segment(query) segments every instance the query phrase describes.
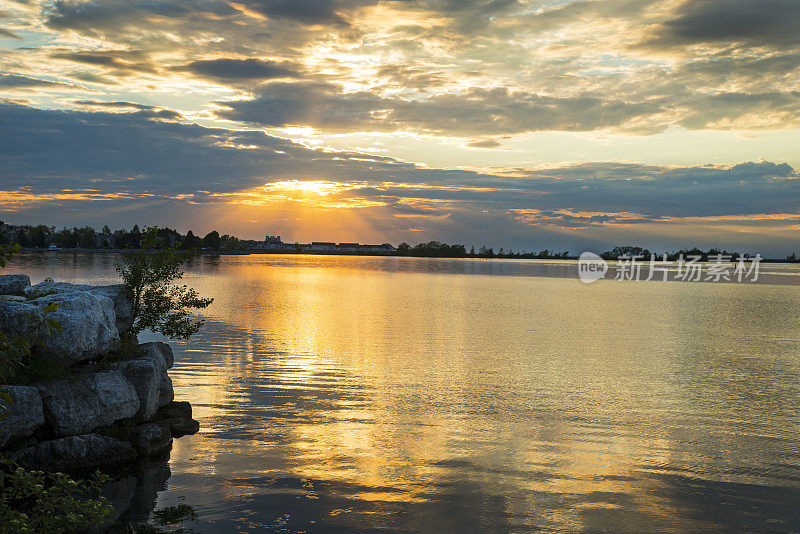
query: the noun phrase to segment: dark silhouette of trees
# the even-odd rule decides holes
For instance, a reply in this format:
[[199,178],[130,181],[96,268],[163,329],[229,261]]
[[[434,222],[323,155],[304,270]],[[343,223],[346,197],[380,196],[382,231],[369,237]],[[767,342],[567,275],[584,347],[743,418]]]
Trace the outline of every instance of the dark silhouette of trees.
[[207,249],[212,250],[219,250],[221,245],[221,238],[219,234],[215,229],[202,238],[202,246]]

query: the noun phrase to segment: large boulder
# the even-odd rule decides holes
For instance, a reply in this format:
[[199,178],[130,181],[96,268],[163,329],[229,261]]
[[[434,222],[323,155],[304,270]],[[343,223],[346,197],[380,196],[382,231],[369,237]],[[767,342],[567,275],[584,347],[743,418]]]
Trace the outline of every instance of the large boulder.
[[139,345],[138,349],[142,357],[147,357],[159,359],[163,361],[166,368],[172,368],[174,364],[174,355],[171,347],[168,343],[162,342],[150,342],[148,343],[144,343]]
[[158,407],[162,407],[168,404],[174,400],[174,391],[172,381],[168,374],[164,373],[161,378],[159,392]]
[[163,377],[166,373],[166,368],[163,362],[156,359],[146,358],[137,359],[121,362],[118,366],[127,380],[132,384],[138,396],[140,403],[139,409],[135,417],[137,421],[146,421],[152,418],[160,406],[161,389]]
[[5,295],[17,295],[22,293],[26,287],[30,286],[30,279],[28,275],[19,274],[15,275],[0,275],[0,294]]
[[150,423],[146,423],[136,426],[131,435],[131,442],[140,455],[151,455],[166,448],[171,443],[172,437],[171,431],[168,424]]
[[43,442],[12,454],[11,459],[25,468],[49,471],[75,471],[94,468],[103,465],[111,465],[121,463],[136,457],[136,452],[132,445],[108,436],[93,434],[78,435]]
[[22,302],[14,300],[0,300],[0,331],[12,339],[31,331],[31,321],[38,321],[41,317],[41,309],[36,305],[29,302]]
[[99,296],[86,292],[74,292],[46,296],[35,299],[31,303],[43,308],[52,303],[60,303],[60,308],[47,316],[59,322],[61,328],[44,340],[44,345],[35,347],[34,351],[36,356],[49,359],[57,359],[67,366],[104,355],[120,349],[120,337],[116,325],[113,302],[109,297]]
[[119,420],[134,417],[140,408],[140,401],[136,390],[119,369],[85,375],[72,376],[49,383],[37,385],[42,398],[45,417],[53,432],[59,436],[69,436],[87,433],[97,428],[109,425]]
[[133,308],[131,300],[124,284],[108,285],[99,285],[74,284],[63,282],[42,282],[24,289],[24,292],[30,296],[79,292],[88,292],[94,295],[98,296],[111,298],[114,304],[114,309],[116,325],[119,332],[124,332],[131,326],[133,318]]
[[43,425],[45,421],[41,397],[36,387],[28,386],[0,386],[0,390],[10,394],[13,404],[7,407],[10,411],[10,415],[0,420],[0,449],[11,441],[31,436],[37,428]]
[[197,433],[199,430],[199,422],[192,418],[192,407],[190,403],[185,401],[174,401],[160,408],[157,414],[160,420],[168,424],[173,437],[180,437]]

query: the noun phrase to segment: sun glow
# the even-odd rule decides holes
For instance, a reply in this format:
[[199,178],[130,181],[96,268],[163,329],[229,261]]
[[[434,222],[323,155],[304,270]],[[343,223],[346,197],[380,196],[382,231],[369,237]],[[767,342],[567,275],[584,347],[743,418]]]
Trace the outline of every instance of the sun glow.
[[311,193],[323,196],[349,189],[353,186],[350,185],[331,181],[313,180],[304,181],[302,180],[292,180],[288,181],[273,182],[265,185],[264,189],[270,191],[294,191],[307,193]]

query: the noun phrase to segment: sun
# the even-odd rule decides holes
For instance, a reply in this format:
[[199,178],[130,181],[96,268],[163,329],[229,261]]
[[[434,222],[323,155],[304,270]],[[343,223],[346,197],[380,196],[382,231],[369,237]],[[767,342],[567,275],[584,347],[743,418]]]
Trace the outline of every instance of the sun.
[[346,184],[331,181],[315,180],[292,180],[288,181],[273,182],[268,184],[263,188],[274,192],[279,191],[292,191],[317,194],[322,196],[341,191],[350,187]]

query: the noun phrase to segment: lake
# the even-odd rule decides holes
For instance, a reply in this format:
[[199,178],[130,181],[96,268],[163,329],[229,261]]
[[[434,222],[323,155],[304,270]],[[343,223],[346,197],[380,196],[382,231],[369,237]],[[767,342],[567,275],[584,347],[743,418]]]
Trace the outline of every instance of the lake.
[[[130,522],[145,521],[152,507],[191,504],[198,516],[183,525],[188,531],[205,533],[306,532],[502,533],[544,531],[684,532],[689,531],[800,531],[800,269],[795,265],[763,265],[759,283],[579,282],[576,262],[546,261],[285,255],[199,257],[187,266],[185,281],[216,301],[203,314],[207,324],[189,341],[172,342],[177,360],[171,372],[177,400],[191,401],[201,432],[175,440],[156,498],[125,515]],[[48,276],[60,281],[116,283],[113,254],[21,254],[4,272],[28,272],[35,283]]]

